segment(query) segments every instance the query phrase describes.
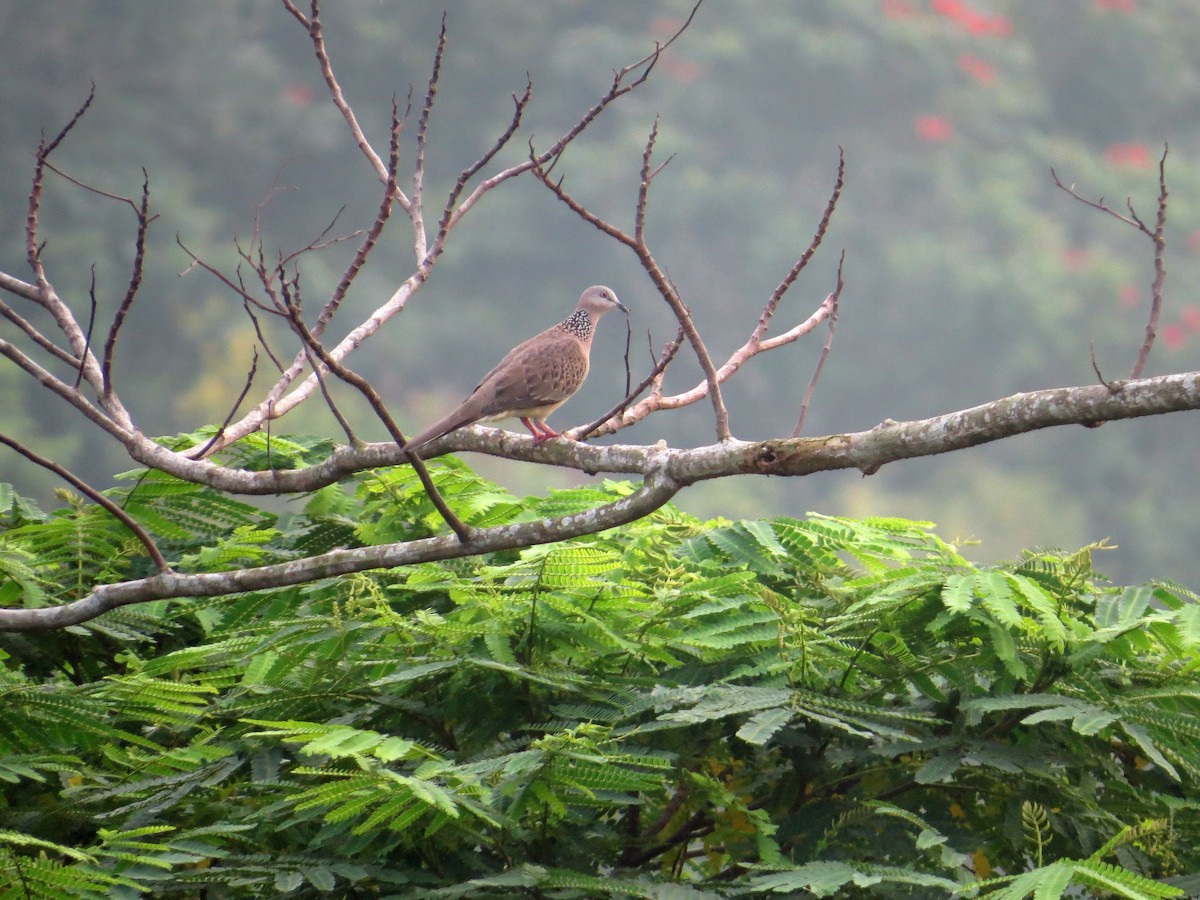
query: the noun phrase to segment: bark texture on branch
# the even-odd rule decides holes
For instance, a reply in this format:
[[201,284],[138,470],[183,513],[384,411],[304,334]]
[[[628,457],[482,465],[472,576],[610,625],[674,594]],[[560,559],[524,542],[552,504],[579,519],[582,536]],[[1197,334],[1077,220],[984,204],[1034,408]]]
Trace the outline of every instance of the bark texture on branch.
[[[468,449],[597,472],[641,474],[644,482],[634,494],[588,512],[473,531],[467,543],[452,534],[408,542],[336,551],[286,563],[218,573],[184,574],[166,572],[144,579],[96,587],[87,597],[58,607],[35,609],[0,609],[0,631],[27,631],[79,624],[120,606],[170,598],[216,596],[295,585],[351,573],[526,547],[592,534],[633,521],[658,509],[683,488],[698,481],[743,474],[801,476],[820,471],[855,468],[869,474],[890,462],[959,450],[1034,430],[1063,425],[1093,425],[1106,421],[1200,409],[1200,371],[1113,384],[1061,388],[1017,394],[968,409],[910,422],[885,421],[870,430],[808,438],[725,442],[695,449],[669,449],[665,445],[596,447],[564,442],[534,447],[532,438],[485,428],[464,429],[441,439],[430,447]],[[309,490],[360,469],[403,462],[403,451],[390,442],[337,451],[326,463],[303,470],[268,473],[238,473],[235,483],[214,485],[244,493]],[[204,463],[194,463],[226,479],[236,473]]]

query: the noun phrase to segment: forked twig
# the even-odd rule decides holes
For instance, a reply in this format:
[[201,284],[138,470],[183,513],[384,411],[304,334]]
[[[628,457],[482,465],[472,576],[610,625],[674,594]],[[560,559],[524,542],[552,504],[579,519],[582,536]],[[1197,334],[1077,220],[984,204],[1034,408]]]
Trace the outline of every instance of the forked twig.
[[10,437],[0,434],[0,443],[4,444],[35,464],[59,476],[115,517],[131,531],[142,545],[160,573],[170,572],[171,568],[154,541],[147,531],[123,509],[61,465],[36,453]]
[[208,443],[204,446],[205,451],[219,440],[225,429],[236,414],[238,409],[250,390],[257,370],[258,354],[256,347],[253,352],[252,361],[245,383],[242,389],[227,415]]
[[253,310],[249,301],[243,298],[243,307],[252,322],[259,344],[279,371],[283,371],[283,365],[279,359],[272,350],[266,338],[259,321]]
[[[397,445],[403,448],[407,442],[379,395],[366,379],[349,369],[327,351],[307,327],[303,321],[298,304],[290,291],[284,289],[285,305],[280,309],[306,347],[319,358],[323,366],[341,380],[357,389],[368,402]],[[471,540],[472,529],[460,520],[442,497],[431,477],[424,462],[417,454],[406,451],[406,456],[422,484],[432,504],[461,542],[466,543]],[[284,281],[282,271],[279,278]]]
[[[284,6],[308,32],[324,78],[331,94],[331,99],[345,120],[360,150],[369,162],[381,181],[387,183],[389,171],[383,161],[370,145],[334,74],[326,48],[320,17],[319,0],[311,0],[310,16],[305,16],[291,0],[282,0]],[[407,196],[396,187],[395,198],[406,212],[410,210],[411,204]]]
[[96,320],[97,309],[96,288],[96,266],[94,262],[90,269],[90,281],[88,293],[89,297],[89,313],[87,326],[85,332],[85,338],[82,352],[80,353],[73,387],[78,390],[82,381],[86,362],[91,346],[92,337]]
[[626,396],[614,407],[586,427],[572,430],[571,436],[580,441],[584,441],[612,419],[619,418],[633,401],[637,399],[643,392],[653,384],[660,383],[662,374],[673,360],[685,339],[685,335],[681,327],[675,338],[665,348],[648,375],[635,387],[627,390]]
[[[434,54],[434,60],[421,113],[419,119],[416,140],[416,149],[414,162],[412,200],[409,212],[414,226],[415,245],[414,250],[418,259],[423,258],[427,253],[424,217],[424,191],[425,153],[428,136],[428,128],[437,91],[447,43],[446,12],[443,12],[437,45]],[[391,167],[390,171],[394,173],[395,169]]]
[[836,326],[840,297],[843,287],[843,268],[845,257],[844,249],[839,260],[835,290],[826,299],[825,304],[828,308],[828,327],[826,340],[803,398],[797,422],[791,436],[796,439],[802,432],[809,405],[825,363],[830,353]]
[[436,250],[443,247],[453,219],[456,213],[456,204],[469,181],[505,146],[519,128],[524,112],[532,98],[532,81],[527,78],[525,92],[519,97],[513,93],[514,109],[513,115],[506,129],[480,158],[461,172],[449,194],[439,222],[437,235],[432,246]]
[[105,395],[112,395],[112,367],[118,334],[132,305],[143,278],[146,236],[149,224],[155,217],[149,217],[149,184],[148,175],[143,167],[143,181],[141,201],[135,208],[138,224],[135,242],[135,253],[132,271],[126,293],[119,305],[112,321],[104,348],[101,367],[102,378]]
[[[834,213],[844,185],[845,167],[844,150],[839,146],[839,158],[834,186],[825,209],[810,243],[769,298],[758,323],[751,337],[753,341],[760,342],[765,334],[772,318],[783,296],[809,262],[821,244]],[[839,291],[841,267],[839,262]]]
[[[311,334],[310,330],[304,325],[301,312],[300,287],[300,277],[298,269],[290,283],[283,264],[279,263],[276,268],[276,272],[284,305],[282,310],[299,337],[302,331]],[[360,442],[348,421],[334,400],[325,380],[323,369],[314,355],[310,342],[302,338],[302,350],[317,380],[319,388],[328,408],[343,431],[350,446],[359,446]]]
[[76,125],[89,108],[95,97],[95,84],[93,81],[86,99],[68,122],[48,144],[43,138],[36,153],[36,157],[33,182],[28,201],[26,224],[26,249],[28,262],[35,274],[39,287],[45,290],[48,285],[41,259],[41,247],[37,242],[38,220],[44,176],[44,170],[47,166],[47,158],[65,138]]
[[563,188],[561,178],[556,181],[551,178],[550,171],[541,161],[544,155],[537,155],[531,147],[529,159],[534,174],[566,206],[587,222],[632,250],[675,316],[689,343],[705,376],[708,396],[713,407],[718,441],[731,440],[727,412],[721,394],[719,377],[706,346],[694,323],[689,309],[652,254],[645,240],[645,214],[652,174],[650,169],[653,147],[657,137],[657,118],[649,135],[643,155],[640,183],[635,211],[635,234],[631,235],[589,211]]
[[1165,163],[1169,147],[1164,143],[1164,149],[1159,161],[1159,192],[1155,225],[1152,229],[1137,215],[1130,198],[1125,201],[1129,216],[1121,214],[1105,204],[1103,196],[1097,201],[1091,201],[1077,193],[1073,186],[1067,186],[1060,180],[1055,170],[1051,167],[1051,174],[1055,185],[1086,206],[1107,214],[1147,236],[1154,245],[1154,264],[1155,276],[1151,285],[1151,307],[1146,326],[1144,338],[1129,379],[1137,379],[1141,377],[1155,340],[1161,311],[1166,274],[1165,261],[1165,250],[1166,244],[1165,229],[1168,195],[1165,177]]

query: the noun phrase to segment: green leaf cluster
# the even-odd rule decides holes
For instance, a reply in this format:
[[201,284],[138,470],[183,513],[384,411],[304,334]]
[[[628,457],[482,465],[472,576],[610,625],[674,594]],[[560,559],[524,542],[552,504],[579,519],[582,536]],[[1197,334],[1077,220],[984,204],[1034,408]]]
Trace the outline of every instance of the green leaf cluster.
[[[394,897],[1038,896],[1181,897],[1200,866],[1200,663],[1200,602],[1173,584],[1112,587],[1092,569],[1098,545],[1072,553],[1037,550],[1005,566],[974,566],[924,523],[893,519],[789,518],[704,522],[669,507],[621,529],[559,544],[352,576],[227,598],[161,602],[117,610],[86,626],[50,634],[0,635],[0,897],[307,897],[329,892]],[[304,509],[275,514],[160,475],[135,475],[111,494],[156,536],[173,562],[200,572],[273,562],[318,548],[414,539],[442,528],[409,468],[373,471],[310,496]],[[7,491],[0,543],[4,603],[51,604],[146,568],[141,548],[110,515],[78,501],[48,515]],[[630,492],[621,482],[519,500],[456,461],[436,461],[430,471],[455,508],[471,523],[500,524],[582,511]],[[297,466],[320,448],[299,440],[290,445]]]

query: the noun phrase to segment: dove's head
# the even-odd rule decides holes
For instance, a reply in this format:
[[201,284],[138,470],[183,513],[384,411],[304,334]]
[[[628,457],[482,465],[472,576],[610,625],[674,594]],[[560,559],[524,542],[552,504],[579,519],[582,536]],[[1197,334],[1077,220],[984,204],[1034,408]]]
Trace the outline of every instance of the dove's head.
[[605,313],[617,308],[628,315],[629,310],[617,297],[613,289],[597,284],[586,289],[581,296],[578,304],[577,309],[586,311],[593,320],[598,318]]

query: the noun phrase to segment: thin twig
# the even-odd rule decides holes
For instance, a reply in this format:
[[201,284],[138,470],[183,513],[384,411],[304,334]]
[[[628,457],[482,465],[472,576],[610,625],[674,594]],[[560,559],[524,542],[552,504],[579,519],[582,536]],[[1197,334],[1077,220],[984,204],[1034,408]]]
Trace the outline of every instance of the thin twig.
[[135,208],[138,224],[135,242],[135,255],[129,283],[126,293],[118,307],[110,326],[102,357],[101,370],[104,394],[112,395],[112,366],[118,334],[132,305],[143,278],[145,247],[148,225],[152,220],[148,211],[149,195],[148,174],[143,167],[143,181],[141,201]]
[[[345,208],[344,204],[319,235],[303,247],[289,253],[282,258],[283,265],[289,264],[302,255],[310,252],[322,250],[340,243],[346,242],[362,235],[364,231],[360,229],[347,234],[327,238],[328,234],[332,231]],[[251,240],[251,246],[257,245],[262,247],[262,240],[256,229],[255,240]]]
[[[297,309],[289,305],[286,309],[289,320],[297,334],[308,348],[319,357],[323,365],[337,377],[356,388],[368,402],[398,446],[404,448],[407,442],[379,395],[366,379],[345,366],[328,352],[306,326]],[[459,519],[440,494],[422,459],[415,453],[405,450],[406,458],[413,467],[431,502],[445,521],[463,544],[469,543],[473,530]]]
[[[302,349],[317,380],[319,388],[327,406],[342,429],[350,446],[359,446],[360,442],[348,421],[332,397],[322,371],[322,367],[314,357],[312,349],[308,342],[302,340]],[[299,272],[295,273],[290,287],[283,264],[279,264],[276,270],[288,320],[299,335],[300,330],[309,331],[303,324],[301,310]]]
[[635,210],[635,228],[634,233],[635,241],[640,245],[645,245],[645,216],[651,179],[650,170],[653,148],[657,138],[659,117],[656,113],[651,130],[644,148],[637,200]]
[[799,437],[802,431],[809,405],[825,363],[830,353],[836,326],[840,297],[843,287],[843,268],[845,257],[844,249],[838,263],[836,287],[825,301],[829,308],[827,336],[810,381],[803,398],[797,422],[792,434],[793,439]]
[[702,370],[707,384],[707,395],[713,407],[717,439],[723,442],[732,438],[728,422],[728,413],[722,397],[718,373],[688,308],[653,256],[645,240],[644,227],[646,206],[648,199],[650,165],[657,132],[657,121],[650,133],[644,150],[637,204],[635,211],[635,235],[630,235],[591,212],[564,190],[561,178],[555,182],[530,145],[530,161],[534,175],[545,185],[571,210],[598,229],[633,250],[651,280],[672,311],[684,332]]
[[170,573],[171,568],[148,532],[127,513],[80,478],[59,464],[36,453],[10,437],[0,434],[0,442],[6,445],[37,465],[57,475],[110,513],[129,529],[143,546],[160,573]]
[[[625,371],[625,393],[627,397],[630,392],[632,376],[631,367],[630,354],[632,338],[632,324],[627,316],[626,319],[627,333],[623,358]],[[648,342],[652,342],[648,331]]]
[[1096,201],[1090,200],[1077,193],[1073,185],[1069,186],[1063,183],[1059,178],[1055,169],[1051,167],[1050,172],[1055,185],[1086,206],[1105,213],[1132,227],[1142,231],[1149,236],[1153,235],[1136,216],[1132,218],[1119,213],[1104,203],[1103,195]]
[[672,361],[685,340],[685,335],[681,326],[675,338],[666,347],[649,374],[632,390],[627,390],[626,396],[615,406],[585,428],[572,430],[572,436],[579,441],[584,441],[606,423],[624,413],[628,406],[648,388],[657,381]]
[[1097,360],[1095,349],[1095,341],[1090,341],[1090,350],[1091,364],[1098,381],[1112,392],[1116,393],[1119,387],[1115,382],[1110,382],[1105,379],[1102,373]]
[[399,117],[397,105],[393,99],[389,149],[389,174],[377,214],[355,254],[329,299],[321,310],[312,328],[313,336],[320,336],[340,305],[382,233],[391,215],[396,192],[396,182],[399,159],[399,144],[404,120]]
[[256,347],[253,352],[252,362],[244,385],[233,405],[220,426],[204,448],[204,453],[220,439],[225,429],[231,421],[250,390],[257,370],[258,354]]
[[761,341],[783,296],[811,259],[821,244],[834,213],[844,185],[845,167],[844,150],[839,146],[839,158],[835,183],[828,202],[812,239],[809,245],[773,292],[764,309],[757,326],[752,335],[752,341]]
[[[74,176],[46,161],[45,168],[72,184],[95,195],[128,205],[136,214],[139,208],[138,203],[126,196],[108,191],[86,182]],[[144,178],[148,177],[145,168],[142,169]],[[158,219],[157,214],[149,220]]]
[[6,303],[0,300],[0,315],[2,315],[23,331],[32,341],[61,361],[75,369],[78,365],[78,359],[48,339],[29,322],[21,316]]
[[424,192],[425,152],[428,136],[428,128],[437,92],[447,41],[447,14],[443,12],[433,65],[417,129],[411,205],[408,211],[414,227],[414,253],[418,260],[425,258],[428,252],[427,237],[424,220]]
[[1161,310],[1166,273],[1164,258],[1166,245],[1165,230],[1168,195],[1165,176],[1165,163],[1169,147],[1164,143],[1164,150],[1159,162],[1159,194],[1155,227],[1151,238],[1155,246],[1154,259],[1155,277],[1151,287],[1152,300],[1150,314],[1147,321],[1145,337],[1130,378],[1137,379],[1141,377],[1155,339]]
[[33,182],[28,200],[26,223],[26,246],[27,258],[39,285],[44,290],[48,285],[41,259],[41,248],[37,241],[39,211],[47,157],[52,153],[88,110],[95,96],[95,84],[93,81],[86,99],[73,116],[51,141],[47,143],[43,137],[36,153],[36,157]]
[[511,95],[514,102],[514,113],[506,129],[477,161],[462,171],[449,194],[439,222],[438,231],[433,244],[433,251],[439,253],[445,242],[455,210],[455,205],[469,181],[506,145],[519,127],[525,110],[532,98],[532,81],[527,77],[527,83],[523,96]]
[[283,371],[283,366],[281,362],[271,349],[259,322],[258,318],[253,311],[249,302],[243,299],[243,307],[252,322],[259,344],[267,354],[269,358],[279,371]]
[[1159,193],[1155,226],[1152,230],[1137,214],[1130,199],[1125,200],[1129,216],[1119,213],[1105,204],[1103,196],[1097,201],[1089,200],[1080,195],[1072,186],[1065,185],[1059,178],[1055,170],[1051,167],[1051,174],[1055,185],[1086,206],[1107,214],[1147,236],[1154,245],[1154,262],[1155,276],[1151,286],[1151,307],[1145,330],[1145,336],[1129,378],[1136,379],[1141,377],[1156,337],[1161,310],[1166,273],[1165,264],[1165,230],[1168,194],[1165,176],[1165,163],[1169,147],[1164,143],[1164,149],[1159,161]]
[[97,312],[96,285],[96,267],[94,262],[91,266],[89,290],[89,314],[83,350],[79,356],[76,376],[73,386],[77,391],[82,380],[87,359],[90,351],[91,343]]
[[[266,311],[271,311],[248,292],[244,285],[233,281],[220,271],[197,256],[182,242],[181,238],[177,234],[176,239],[177,245],[190,257],[193,265],[203,269],[215,277],[232,290],[244,301]],[[239,246],[239,255],[244,259],[249,259]]]
[[[370,145],[334,74],[325,44],[318,0],[312,0],[308,17],[301,13],[292,0],[282,0],[284,6],[308,32],[324,78],[329,89],[332,101],[344,118],[358,146],[382,182],[387,182],[389,172],[383,161]],[[406,212],[412,207],[405,193],[395,188],[396,200]]]

